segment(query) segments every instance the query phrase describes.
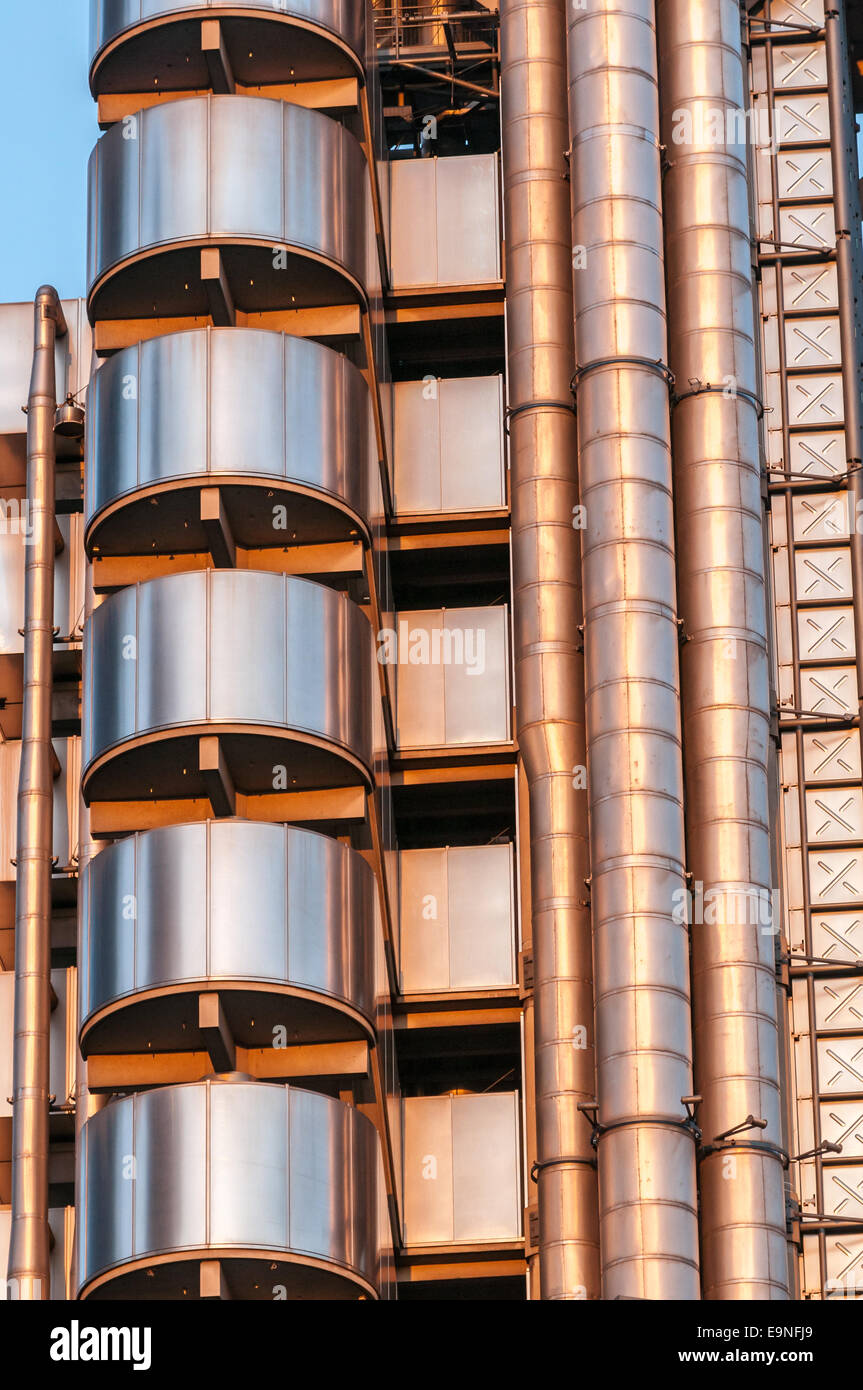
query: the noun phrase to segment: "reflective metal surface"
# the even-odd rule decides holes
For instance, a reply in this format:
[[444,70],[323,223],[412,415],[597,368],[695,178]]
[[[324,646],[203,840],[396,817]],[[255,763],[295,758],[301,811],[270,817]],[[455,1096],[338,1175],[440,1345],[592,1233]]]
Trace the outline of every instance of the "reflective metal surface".
[[80,1296],[134,1299],[198,1297],[198,1260],[220,1258],[233,1297],[273,1301],[285,1297],[344,1299],[378,1295],[381,1253],[378,1220],[379,1150],[375,1125],[357,1110],[323,1095],[271,1084],[213,1080],[191,1085],[165,1087],[114,1101],[87,1122],[81,1140],[78,1171],[80,1232],[78,1282]]
[[184,99],[144,110],[113,126],[96,145],[89,162],[88,307],[91,318],[207,315],[210,303],[200,273],[200,247],[218,245],[235,307],[245,312],[362,300],[366,281],[369,195],[365,159],[359,142],[341,124],[315,111],[259,97],[211,96]]
[[[200,44],[201,19],[218,19],[223,27],[224,40],[235,79],[249,85],[294,80],[307,81],[361,71],[365,55],[367,0],[90,0],[91,87],[94,93],[142,90],[156,82],[164,90],[207,87],[209,75]],[[189,61],[181,65],[171,59],[184,50]]]
[[[90,860],[81,878],[79,971],[82,1050],[91,1052],[206,1050],[197,1026],[197,990],[218,989],[234,1041],[244,1047],[271,1046],[275,1028],[283,1026],[290,1041],[311,1042],[370,1034],[375,1006],[374,947],[375,882],[372,870],[359,853],[327,836],[287,826],[228,820],[161,828],[117,842]],[[322,997],[309,1001],[302,992]]]
[[[707,1142],[753,1115],[768,1122],[758,1135],[740,1135],[740,1149],[709,1153],[700,1163],[703,1296],[707,1299],[783,1299],[788,1293],[774,938],[758,905],[769,901],[771,886],[768,785],[770,710],[754,314],[746,149],[742,139],[717,141],[698,119],[704,107],[728,113],[745,109],[740,13],[735,0],[703,5],[687,0],[658,0],[664,140],[674,154],[663,184],[671,366],[680,396],[673,413],[674,473],[680,611],[687,637],[681,652],[688,866],[712,910],[692,925],[695,1090],[703,1097],[697,1119]],[[753,1136],[774,1151],[744,1146]],[[734,1181],[728,1178],[729,1151],[735,1168]]]
[[506,507],[506,471],[502,379],[497,376],[398,381],[393,387],[394,439],[394,509],[398,515],[491,510]]
[[683,787],[668,383],[662,365],[667,355],[654,0],[594,0],[590,7],[569,12],[569,56],[572,195],[581,502],[586,510],[583,550],[588,763],[597,1045],[600,1219],[604,1298],[698,1299],[699,1294],[695,1146],[681,1098],[693,1092],[688,929],[672,918],[676,900],[685,890]]
[[116,353],[93,374],[88,397],[88,436],[85,511],[88,549],[102,555],[207,550],[197,493],[203,486],[219,486],[236,544],[273,547],[289,542],[345,539],[366,525],[371,509],[371,482],[376,479],[377,452],[368,386],[359,370],[342,355],[311,340],[246,329],[208,329],[155,338]]
[[512,483],[514,618],[517,733],[529,790],[531,911],[530,937],[534,964],[537,1155],[540,1285],[543,1299],[597,1298],[600,1293],[596,1182],[590,1125],[577,1104],[594,1100],[596,1094],[590,911],[584,884],[590,875],[587,788],[577,772],[586,765],[580,544],[574,521],[578,501],[577,434],[570,387],[574,369],[571,230],[565,159],[568,138],[566,76],[566,17],[564,0],[507,0],[502,9],[502,101],[507,264],[507,330]]
[[391,274],[396,290],[438,285],[466,285],[496,283],[501,279],[500,176],[497,154],[393,161],[390,168],[391,192]]
[[51,879],[53,850],[52,681],[55,537],[55,480],[56,340],[65,336],[68,329],[56,289],[45,285],[37,291],[34,307],[34,346],[27,410],[26,494],[33,528],[25,560],[25,616],[21,753],[17,803],[12,1172],[12,1211],[9,1270],[20,1300],[44,1300],[49,1297],[50,1265],[48,1218],[50,1046]]
[[371,705],[373,649],[371,628],[361,610],[338,592],[307,580],[251,571],[207,571],[166,577],[117,592],[97,609],[86,624],[84,654],[83,781],[85,797],[188,796],[205,794],[197,769],[197,739],[201,733],[218,733],[238,791],[288,791],[307,786],[340,786],[368,778],[372,757]]
[[403,1102],[404,1130],[404,1234],[406,1246],[467,1242],[518,1241],[522,1227],[519,1122],[519,1098],[516,1092],[491,1094],[408,1097]]

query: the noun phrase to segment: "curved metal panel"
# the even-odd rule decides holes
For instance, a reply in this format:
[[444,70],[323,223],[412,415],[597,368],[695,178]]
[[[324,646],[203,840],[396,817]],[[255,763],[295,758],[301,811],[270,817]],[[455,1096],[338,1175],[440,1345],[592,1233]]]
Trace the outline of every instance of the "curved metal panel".
[[[350,74],[361,76],[366,50],[367,12],[366,0],[184,0],[91,0],[90,50],[93,55],[89,80],[94,97],[107,92],[142,90],[156,81],[161,90],[195,89],[208,86],[211,80],[200,41],[200,22],[208,18],[220,21],[235,80],[244,85],[323,79]],[[179,67],[170,57],[185,50],[187,62]]]
[[[288,537],[320,542],[347,538],[365,526],[371,507],[371,481],[376,475],[376,443],[368,385],[359,370],[339,353],[312,341],[272,332],[243,329],[206,329],[155,338],[119,351],[95,372],[89,389],[86,500],[87,545],[91,554],[207,551],[207,540],[194,494],[204,486],[220,486],[235,542],[242,546],[274,546]],[[290,532],[281,522],[287,508]]]
[[[235,1043],[258,1047],[272,1038],[272,1026],[290,1026],[293,1016],[284,996],[298,990],[323,996],[315,1012],[303,1001],[303,1036],[306,1041],[369,1031],[374,1013],[374,875],[360,854],[328,836],[283,825],[227,820],[160,828],[118,842],[93,858],[83,872],[79,985],[82,1049],[85,1053],[136,1050],[206,1050],[187,999],[199,990],[218,989]],[[352,1026],[326,1005],[329,998],[358,1017]],[[148,1009],[153,992],[173,991],[158,1011]],[[252,1024],[246,1003],[255,995]]]
[[340,124],[316,111],[264,98],[232,95],[192,97],[145,109],[112,127],[96,145],[89,164],[88,309],[91,318],[208,315],[207,285],[201,280],[200,247],[218,245],[236,309],[251,312],[363,299],[367,267],[369,191],[364,153],[357,139]]
[[198,770],[197,738],[205,733],[218,734],[237,792],[258,793],[369,782],[372,763],[372,632],[363,612],[345,596],[322,585],[294,577],[251,571],[201,571],[162,578],[118,592],[94,611],[85,628],[83,754],[85,795],[112,798],[206,796],[206,780]]
[[239,1080],[209,1080],[189,1085],[165,1087],[117,1100],[89,1119],[82,1132],[79,1162],[79,1293],[81,1297],[170,1298],[198,1290],[196,1263],[203,1258],[220,1258],[233,1297],[272,1299],[278,1285],[286,1286],[289,1296],[340,1299],[379,1294],[382,1250],[377,1217],[381,1165],[376,1129],[361,1112],[329,1097],[287,1087]]

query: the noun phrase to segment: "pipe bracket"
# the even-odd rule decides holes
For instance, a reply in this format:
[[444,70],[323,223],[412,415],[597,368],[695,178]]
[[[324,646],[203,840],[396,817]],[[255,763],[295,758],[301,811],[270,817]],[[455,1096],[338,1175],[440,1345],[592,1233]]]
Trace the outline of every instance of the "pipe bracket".
[[754,406],[759,419],[763,419],[765,414],[765,407],[763,401],[754,393],[744,388],[715,385],[698,381],[692,384],[689,390],[679,393],[672,390],[671,395],[671,403],[673,408],[688,399],[707,394],[719,394],[731,400],[741,399],[747,401]]
[[576,410],[575,404],[571,402],[548,400],[534,400],[526,402],[514,407],[507,407],[504,413],[504,425],[506,433],[510,434],[509,424],[512,419],[529,411],[554,410],[560,410],[575,414]]
[[595,1170],[597,1166],[597,1161],[595,1157],[584,1157],[572,1155],[562,1155],[555,1158],[534,1161],[531,1166],[530,1173],[530,1178],[534,1185],[538,1184],[538,1176],[541,1171],[554,1167],[569,1166],[584,1166]]
[[674,391],[675,377],[669,366],[660,360],[656,360],[637,356],[624,355],[601,358],[583,365],[577,365],[571,381],[571,389],[574,394],[576,388],[588,373],[605,367],[622,366],[629,366],[643,368],[651,371],[662,377],[666,382],[670,393]]

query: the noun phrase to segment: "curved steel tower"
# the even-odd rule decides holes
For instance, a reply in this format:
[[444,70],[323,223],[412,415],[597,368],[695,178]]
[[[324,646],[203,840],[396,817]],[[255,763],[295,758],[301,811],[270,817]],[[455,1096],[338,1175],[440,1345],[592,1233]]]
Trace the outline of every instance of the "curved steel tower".
[[[366,88],[366,7],[338,0],[260,5],[97,4],[91,84],[109,128],[90,161],[89,313],[104,361],[90,380],[85,542],[102,600],[89,617],[84,638],[83,789],[93,836],[120,836],[82,869],[80,908],[80,1045],[91,1085],[99,1064],[126,1095],[89,1118],[78,1142],[78,1296],[83,1298],[276,1297],[388,1297],[386,1178],[377,1129],[382,1097],[363,1115],[355,1082],[339,1078],[338,1050],[378,1044],[380,969],[376,875],[356,846],[315,830],[374,803],[375,754],[372,530],[381,512],[383,431],[370,316],[375,283],[377,189],[367,101],[359,97],[359,139],[347,121],[291,101],[314,83]],[[302,1049],[318,1050],[332,1095],[291,1086]],[[332,327],[358,344],[354,357],[324,344]],[[317,562],[296,574],[294,561],[311,543]]]

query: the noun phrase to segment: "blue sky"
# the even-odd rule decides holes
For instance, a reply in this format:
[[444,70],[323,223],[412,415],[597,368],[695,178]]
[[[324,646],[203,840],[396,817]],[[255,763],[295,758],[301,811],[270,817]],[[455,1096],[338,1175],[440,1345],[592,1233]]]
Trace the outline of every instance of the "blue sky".
[[85,292],[86,173],[88,154],[100,135],[87,83],[89,0],[0,0],[0,46],[4,54],[4,75],[0,90],[0,186],[4,190],[0,223],[0,303],[29,300],[42,282],[54,283],[63,297],[77,297]]

